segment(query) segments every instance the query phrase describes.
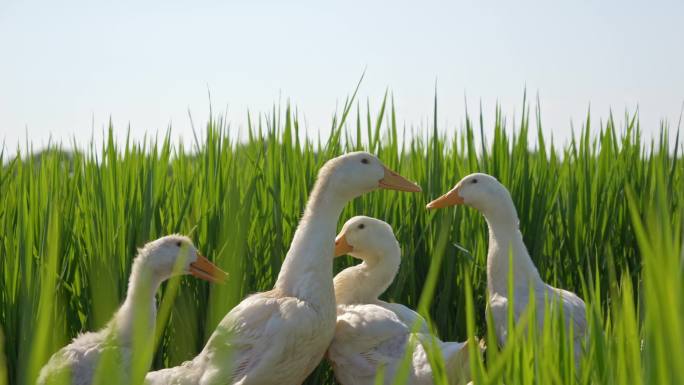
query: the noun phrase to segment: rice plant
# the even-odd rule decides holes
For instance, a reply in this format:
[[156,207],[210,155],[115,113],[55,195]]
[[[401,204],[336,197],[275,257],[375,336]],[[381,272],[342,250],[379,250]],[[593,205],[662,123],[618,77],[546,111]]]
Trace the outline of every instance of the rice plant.
[[[327,160],[344,152],[362,149],[375,153],[388,166],[422,185],[423,194],[376,192],[355,200],[345,209],[340,222],[359,214],[380,218],[392,225],[403,249],[401,272],[383,297],[419,310],[443,340],[471,340],[471,354],[476,355],[478,337],[487,341],[486,359],[471,361],[471,373],[477,384],[524,383],[676,384],[684,382],[684,322],[682,227],[684,220],[684,163],[679,154],[681,143],[669,143],[668,127],[662,124],[659,137],[651,141],[643,135],[637,117],[628,117],[625,127],[617,127],[611,115],[601,127],[591,127],[589,118],[569,144],[559,147],[543,136],[541,122],[532,128],[527,101],[520,121],[510,123],[498,111],[493,128],[484,126],[482,117],[467,116],[461,128],[438,127],[436,102],[433,123],[425,137],[398,125],[393,101],[386,97],[375,112],[361,107],[352,96],[333,119],[327,140],[302,138],[298,117],[289,106],[258,117],[248,116],[247,140],[234,142],[227,122],[220,116],[210,116],[200,140],[190,146],[172,145],[170,130],[163,138],[116,143],[112,126],[105,141],[70,153],[56,143],[39,153],[3,150],[0,182],[0,338],[5,348],[0,356],[0,384],[33,385],[39,370],[51,354],[81,331],[102,328],[123,299],[135,249],[147,241],[172,232],[188,233],[200,250],[232,276],[224,287],[185,278],[165,284],[157,295],[162,301],[152,367],[175,366],[197,354],[222,317],[247,294],[272,288],[319,167]],[[584,358],[577,366],[569,359],[571,348],[562,343],[563,324],[551,322],[536,333],[520,324],[504,346],[496,346],[486,311],[486,260],[488,237],[485,222],[476,211],[464,208],[427,212],[424,204],[451,188],[462,176],[477,171],[492,174],[508,187],[517,207],[525,243],[544,281],[578,293],[587,303],[590,334]],[[323,362],[306,383],[314,384],[335,383],[329,367]],[[335,263],[336,272],[356,262],[344,256]],[[474,140],[476,130],[484,139]]]

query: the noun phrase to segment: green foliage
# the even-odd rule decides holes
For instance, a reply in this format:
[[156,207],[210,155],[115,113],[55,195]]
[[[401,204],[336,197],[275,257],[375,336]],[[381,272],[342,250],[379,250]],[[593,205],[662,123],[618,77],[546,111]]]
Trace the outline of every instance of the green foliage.
[[[158,295],[164,299],[152,367],[174,366],[198,353],[222,317],[247,294],[272,288],[319,168],[328,159],[348,151],[365,149],[374,153],[391,168],[424,186],[422,195],[379,190],[349,203],[339,221],[361,214],[381,218],[393,226],[403,250],[402,268],[384,297],[420,310],[442,340],[470,340],[471,358],[479,351],[477,335],[489,341],[485,361],[472,359],[470,365],[476,383],[551,383],[662,384],[683,382],[684,332],[684,282],[682,278],[682,203],[684,199],[684,163],[678,156],[679,143],[669,144],[666,126],[656,142],[645,142],[636,118],[618,130],[612,116],[599,128],[589,127],[590,118],[569,144],[558,149],[542,135],[542,126],[531,127],[527,104],[520,122],[509,128],[498,110],[492,136],[477,143],[474,131],[486,132],[481,115],[475,123],[468,117],[462,130],[446,137],[437,125],[437,111],[427,139],[397,125],[394,103],[386,96],[376,114],[362,112],[352,95],[332,122],[331,135],[325,143],[302,138],[298,118],[289,107],[256,119],[249,115],[246,141],[234,142],[224,119],[211,115],[203,142],[196,141],[190,150],[171,144],[170,132],[161,140],[115,143],[113,126],[102,146],[68,154],[55,145],[39,154],[16,154],[0,170],[0,337],[4,336],[4,354],[0,354],[0,384],[32,385],[44,361],[79,332],[102,328],[122,301],[136,248],[159,236],[175,232],[189,234],[201,251],[231,275],[226,286],[210,285],[188,277],[165,284]],[[590,336],[578,373],[562,336],[570,332],[552,323],[533,334],[520,323],[504,347],[495,347],[485,312],[487,229],[480,214],[463,207],[427,212],[424,204],[451,188],[462,176],[475,171],[491,173],[509,188],[518,209],[524,239],[544,281],[578,293],[587,303]],[[306,382],[314,384],[334,382],[325,363]],[[335,263],[336,272],[355,262],[344,256]],[[530,134],[537,136],[536,150],[528,140]]]

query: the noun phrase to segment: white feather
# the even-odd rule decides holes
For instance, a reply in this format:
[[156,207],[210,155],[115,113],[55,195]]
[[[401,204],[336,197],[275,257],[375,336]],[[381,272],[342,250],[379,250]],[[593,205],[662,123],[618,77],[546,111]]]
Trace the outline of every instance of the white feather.
[[[79,335],[67,346],[55,353],[41,370],[36,384],[45,385],[70,381],[74,385],[87,385],[91,384],[101,359],[107,355],[108,362],[116,372],[107,375],[119,375],[121,384],[130,381],[132,351],[134,334],[150,340],[140,342],[143,346],[153,342],[156,312],[155,294],[161,282],[171,276],[176,261],[180,256],[187,257],[184,263],[186,268],[197,259],[197,251],[187,237],[176,235],[170,235],[149,243],[140,251],[133,264],[126,298],[111,320],[102,330]],[[141,330],[134,330],[136,321],[141,321]],[[151,351],[148,356],[135,358],[151,361]],[[188,254],[179,252],[184,249]]]
[[374,384],[379,371],[383,371],[383,384],[393,384],[404,363],[404,356],[409,353],[409,359],[407,384],[433,384],[434,380],[426,349],[435,343],[442,354],[450,384],[462,384],[469,375],[468,356],[465,343],[443,342],[431,335],[426,321],[416,312],[403,305],[379,300],[378,296],[391,284],[399,268],[401,251],[390,226],[376,219],[367,217],[355,217],[346,222],[340,234],[353,249],[349,254],[362,260],[361,264],[345,269],[335,277],[335,289],[338,306],[337,324],[334,339],[328,351],[328,358],[332,363],[336,378],[342,384]]
[[273,290],[248,297],[226,315],[208,341],[202,352],[190,362],[181,367],[148,373],[146,384],[220,385],[233,384],[301,384],[319,363],[334,336],[336,315],[335,299],[332,282],[333,249],[336,226],[340,213],[347,202],[363,193],[377,189],[385,173],[383,166],[375,157],[366,153],[352,153],[331,160],[321,169],[304,214],[296,231]]
[[[488,306],[492,313],[499,343],[503,345],[508,335],[508,308],[512,293],[514,306],[513,313],[517,321],[530,303],[530,293],[534,296],[535,312],[539,332],[544,323],[546,303],[552,312],[558,311],[561,305],[566,327],[572,326],[575,346],[574,351],[578,363],[582,350],[581,345],[586,332],[585,303],[574,293],[547,285],[541,278],[528,252],[519,229],[519,222],[517,212],[510,194],[506,188],[494,178],[486,174],[477,173],[464,177],[449,194],[458,194],[463,203],[479,210],[485,217],[489,230],[489,242],[487,260],[487,282],[489,294]],[[513,292],[509,293],[509,278],[512,274],[513,280]]]

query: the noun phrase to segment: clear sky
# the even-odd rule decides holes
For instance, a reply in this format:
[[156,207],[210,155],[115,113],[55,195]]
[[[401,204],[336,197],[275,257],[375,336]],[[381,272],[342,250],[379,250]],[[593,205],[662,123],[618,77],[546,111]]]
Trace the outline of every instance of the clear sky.
[[612,109],[618,118],[639,106],[642,128],[648,133],[655,132],[662,118],[676,126],[684,99],[684,1],[470,1],[464,2],[396,1],[31,1],[1,0],[0,5],[0,139],[12,148],[27,138],[40,148],[51,137],[68,143],[72,137],[85,144],[94,126],[98,136],[110,117],[121,134],[129,124],[134,137],[165,130],[172,123],[174,137],[192,138],[187,110],[191,110],[196,125],[203,125],[208,115],[208,88],[216,111],[227,107],[234,127],[244,124],[247,109],[262,113],[280,100],[289,100],[298,107],[310,134],[328,131],[332,113],[354,87],[364,69],[367,73],[360,92],[361,100],[377,107],[386,87],[394,93],[400,123],[417,126],[431,117],[435,82],[439,93],[440,122],[443,129],[460,127],[464,119],[465,95],[472,111],[482,102],[487,120],[492,121],[497,100],[509,118],[520,111],[524,87],[533,96],[539,93],[545,130],[560,141],[569,137],[570,122],[580,125],[590,104],[596,123]]

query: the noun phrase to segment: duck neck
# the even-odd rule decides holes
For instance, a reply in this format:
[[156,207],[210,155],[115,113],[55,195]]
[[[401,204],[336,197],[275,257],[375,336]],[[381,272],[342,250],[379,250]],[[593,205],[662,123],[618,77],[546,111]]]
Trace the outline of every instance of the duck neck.
[[400,251],[397,246],[397,250],[385,255],[364,255],[362,263],[348,268],[339,273],[335,276],[334,283],[335,295],[337,304],[355,304],[372,303],[378,300],[379,296],[386,291],[393,281],[398,271],[400,264]]
[[312,191],[303,216],[294,235],[292,242],[284,261],[274,288],[280,295],[296,297],[317,305],[330,303],[334,310],[333,297],[332,270],[334,247],[334,241],[338,219],[347,200],[342,198],[330,188],[330,183],[324,178],[317,181]]
[[497,293],[506,296],[509,290],[508,286],[510,274],[509,267],[513,267],[514,290],[529,290],[529,285],[538,285],[541,281],[539,274],[531,259],[523,241],[522,235],[519,230],[519,223],[517,213],[512,202],[506,207],[484,213],[489,229],[489,242],[487,262],[487,278],[490,295]]
[[146,262],[146,256],[140,255],[134,261],[128,287],[126,298],[114,317],[113,324],[114,330],[119,339],[125,344],[130,344],[133,338],[142,338],[150,336],[154,336],[154,332],[156,317],[156,306],[155,295],[163,279],[158,276],[153,269],[148,266]]

